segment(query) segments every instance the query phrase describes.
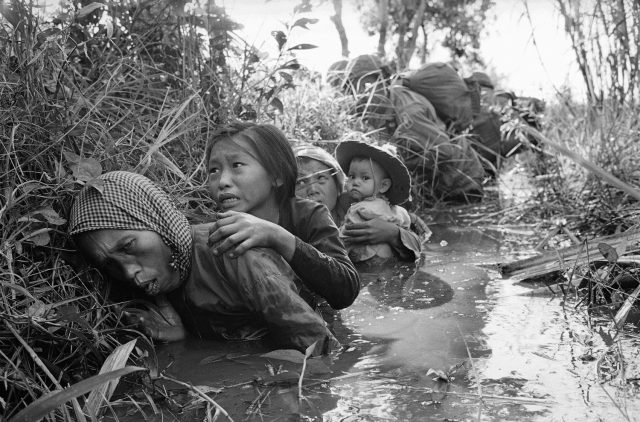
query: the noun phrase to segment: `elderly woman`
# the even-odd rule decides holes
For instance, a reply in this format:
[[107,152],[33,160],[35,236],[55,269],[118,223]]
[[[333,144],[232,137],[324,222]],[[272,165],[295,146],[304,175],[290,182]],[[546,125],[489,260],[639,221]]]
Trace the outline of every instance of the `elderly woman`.
[[144,330],[155,339],[170,341],[184,338],[187,332],[202,337],[221,337],[229,339],[259,338],[266,332],[277,347],[293,348],[303,351],[316,341],[316,353],[328,352],[337,342],[320,316],[299,296],[294,273],[281,256],[269,249],[255,248],[234,259],[224,255],[215,256],[208,243],[210,223],[191,226],[182,213],[177,210],[167,195],[147,178],[134,173],[116,171],[99,176],[100,183],[82,189],[72,207],[69,226],[69,231],[81,252],[106,276],[134,287],[155,298],[160,312],[138,310],[134,315]]
[[[334,157],[322,148],[306,144],[296,146],[294,150],[298,163],[298,179],[296,189],[296,196],[310,199],[325,204],[330,211],[336,225],[340,226],[351,203],[349,197],[343,191],[345,175]],[[427,239],[431,233],[425,223],[418,217],[411,213],[412,227],[415,231],[407,230],[381,218],[368,219],[367,215],[361,217],[367,221],[361,223],[346,225],[343,234],[351,238],[354,243],[360,242],[365,244],[386,243],[390,245],[399,259],[407,261],[412,261],[419,258],[421,249],[421,242]]]

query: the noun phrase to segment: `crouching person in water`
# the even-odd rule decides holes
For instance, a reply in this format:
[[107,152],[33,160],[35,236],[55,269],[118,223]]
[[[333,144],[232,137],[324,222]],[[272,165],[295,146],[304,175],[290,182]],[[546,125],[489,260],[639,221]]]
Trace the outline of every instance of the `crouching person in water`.
[[[370,144],[358,141],[343,141],[337,147],[335,153],[338,162],[347,175],[346,189],[354,202],[347,211],[341,231],[344,235],[345,228],[351,223],[361,223],[376,217],[382,218],[406,230],[410,229],[411,219],[407,210],[399,205],[407,201],[410,196],[410,174],[402,162],[392,151]],[[349,251],[349,255],[353,262],[360,262],[368,260],[374,257],[385,258],[393,257],[393,251],[390,244],[386,242],[366,243],[354,242],[350,240],[349,236],[345,236],[345,242]]]
[[412,229],[408,230],[380,217],[369,215],[361,215],[363,221],[344,224],[345,215],[353,201],[348,192],[344,192],[344,184],[345,176],[339,164],[333,156],[320,147],[308,144],[298,145],[294,150],[298,163],[298,177],[296,189],[296,196],[310,199],[325,205],[330,211],[333,219],[338,226],[344,225],[342,233],[347,242],[364,244],[383,243],[389,244],[398,258],[404,261],[416,261],[420,256],[422,242],[426,241],[431,236],[431,231],[422,219],[413,213],[410,213]]
[[303,351],[316,341],[315,354],[326,353],[339,345],[320,316],[299,296],[296,276],[283,258],[271,249],[254,248],[233,259],[225,255],[214,255],[208,242],[211,223],[191,226],[165,193],[145,177],[134,173],[117,171],[100,175],[101,189],[89,186],[82,189],[72,207],[69,232],[81,252],[106,276],[134,287],[155,298],[161,315],[150,311],[139,310],[135,314],[141,327],[151,336],[159,340],[170,341],[183,339],[188,333],[203,337],[220,337],[236,340],[259,337],[266,333],[275,347],[293,348]]

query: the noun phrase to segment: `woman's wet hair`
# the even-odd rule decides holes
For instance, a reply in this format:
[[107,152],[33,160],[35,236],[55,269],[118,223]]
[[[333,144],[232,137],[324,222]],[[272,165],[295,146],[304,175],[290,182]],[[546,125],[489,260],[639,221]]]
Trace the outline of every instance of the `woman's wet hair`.
[[281,206],[290,198],[295,197],[295,188],[297,176],[297,163],[292,149],[284,133],[275,126],[268,124],[259,124],[251,122],[234,122],[217,128],[208,139],[205,154],[205,166],[209,163],[212,149],[215,144],[223,140],[229,139],[234,142],[234,138],[240,137],[248,142],[256,153],[254,157],[274,179],[283,182],[276,189],[276,199]]

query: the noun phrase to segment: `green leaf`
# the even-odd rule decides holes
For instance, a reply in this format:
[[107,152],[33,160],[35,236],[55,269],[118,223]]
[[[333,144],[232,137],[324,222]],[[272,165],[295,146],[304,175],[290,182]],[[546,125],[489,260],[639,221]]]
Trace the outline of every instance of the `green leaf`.
[[128,374],[139,371],[146,371],[146,368],[130,366],[107,373],[93,376],[62,390],[58,390],[44,396],[36,400],[13,417],[9,422],[30,422],[39,420],[47,415],[51,412],[65,403],[86,393],[103,384],[121,377]]
[[289,48],[288,47],[288,51],[295,50],[305,50],[317,48],[317,46],[312,44],[310,44],[302,43]]
[[605,243],[600,243],[597,245],[600,252],[608,262],[613,263],[617,262],[618,258],[618,254],[615,248]]
[[25,235],[25,237],[21,240],[31,242],[38,246],[45,246],[49,244],[50,240],[50,236],[48,232],[51,229],[46,228],[44,229],[39,229]]
[[[98,412],[102,404],[109,401],[119,381],[119,377],[108,382],[92,390],[85,404],[84,409],[90,416],[98,416]],[[107,357],[100,370],[99,374],[105,374],[125,367],[127,361],[136,343],[136,338],[124,344],[119,346]]]
[[301,18],[296,21],[292,26],[292,28],[298,26],[303,28],[308,29],[306,25],[310,24],[314,24],[318,22],[318,19],[314,18]]
[[271,34],[276,40],[278,44],[278,49],[281,50],[284,45],[287,41],[287,38],[283,31],[272,31]]
[[309,358],[313,353],[315,349],[317,342],[317,341],[308,346],[305,352],[305,358]]
[[293,82],[293,78],[289,73],[283,72],[279,72],[279,74],[287,83],[292,84]]
[[79,162],[71,164],[69,166],[75,178],[80,181],[87,182],[99,176],[102,172],[102,168],[100,164],[96,159],[92,158],[81,158]]
[[80,19],[87,17],[89,15],[99,8],[104,7],[106,7],[106,5],[102,3],[97,2],[93,2],[84,7],[78,11],[77,18]]
[[91,187],[102,193],[104,192],[104,181],[101,179],[96,178],[89,180],[86,184],[86,185]]
[[262,355],[260,356],[269,359],[275,359],[287,361],[295,363],[302,363],[305,357],[300,351],[293,349],[278,349]]
[[282,114],[284,110],[284,106],[280,99],[279,99],[276,97],[275,97],[271,99],[270,104],[272,106],[275,108]]
[[300,68],[300,64],[294,59],[286,63],[281,66],[277,69],[275,70],[280,70],[287,69],[296,70]]
[[80,162],[81,158],[80,156],[70,151],[63,151],[63,156],[64,154],[65,158],[69,164],[76,164]]
[[37,210],[32,213],[33,216],[39,215],[43,217],[46,222],[53,225],[61,225],[66,223],[66,219],[60,217],[58,213],[50,207]]

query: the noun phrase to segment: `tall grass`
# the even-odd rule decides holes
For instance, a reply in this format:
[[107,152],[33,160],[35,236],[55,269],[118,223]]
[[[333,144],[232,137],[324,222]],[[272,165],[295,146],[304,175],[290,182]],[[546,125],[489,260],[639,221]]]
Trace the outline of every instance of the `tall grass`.
[[[553,207],[555,217],[569,217],[575,229],[592,234],[611,234],[625,230],[639,223],[640,207],[634,197],[607,182],[606,178],[582,166],[573,158],[562,154],[547,146],[540,145],[544,152],[537,161],[531,163],[535,174],[542,180],[539,184],[539,207],[535,207],[530,211],[551,217],[544,208]],[[637,146],[637,138],[640,131],[636,108],[611,106],[599,108],[564,103],[551,105],[546,113],[543,134],[552,141],[559,144],[640,192],[640,150]]]

